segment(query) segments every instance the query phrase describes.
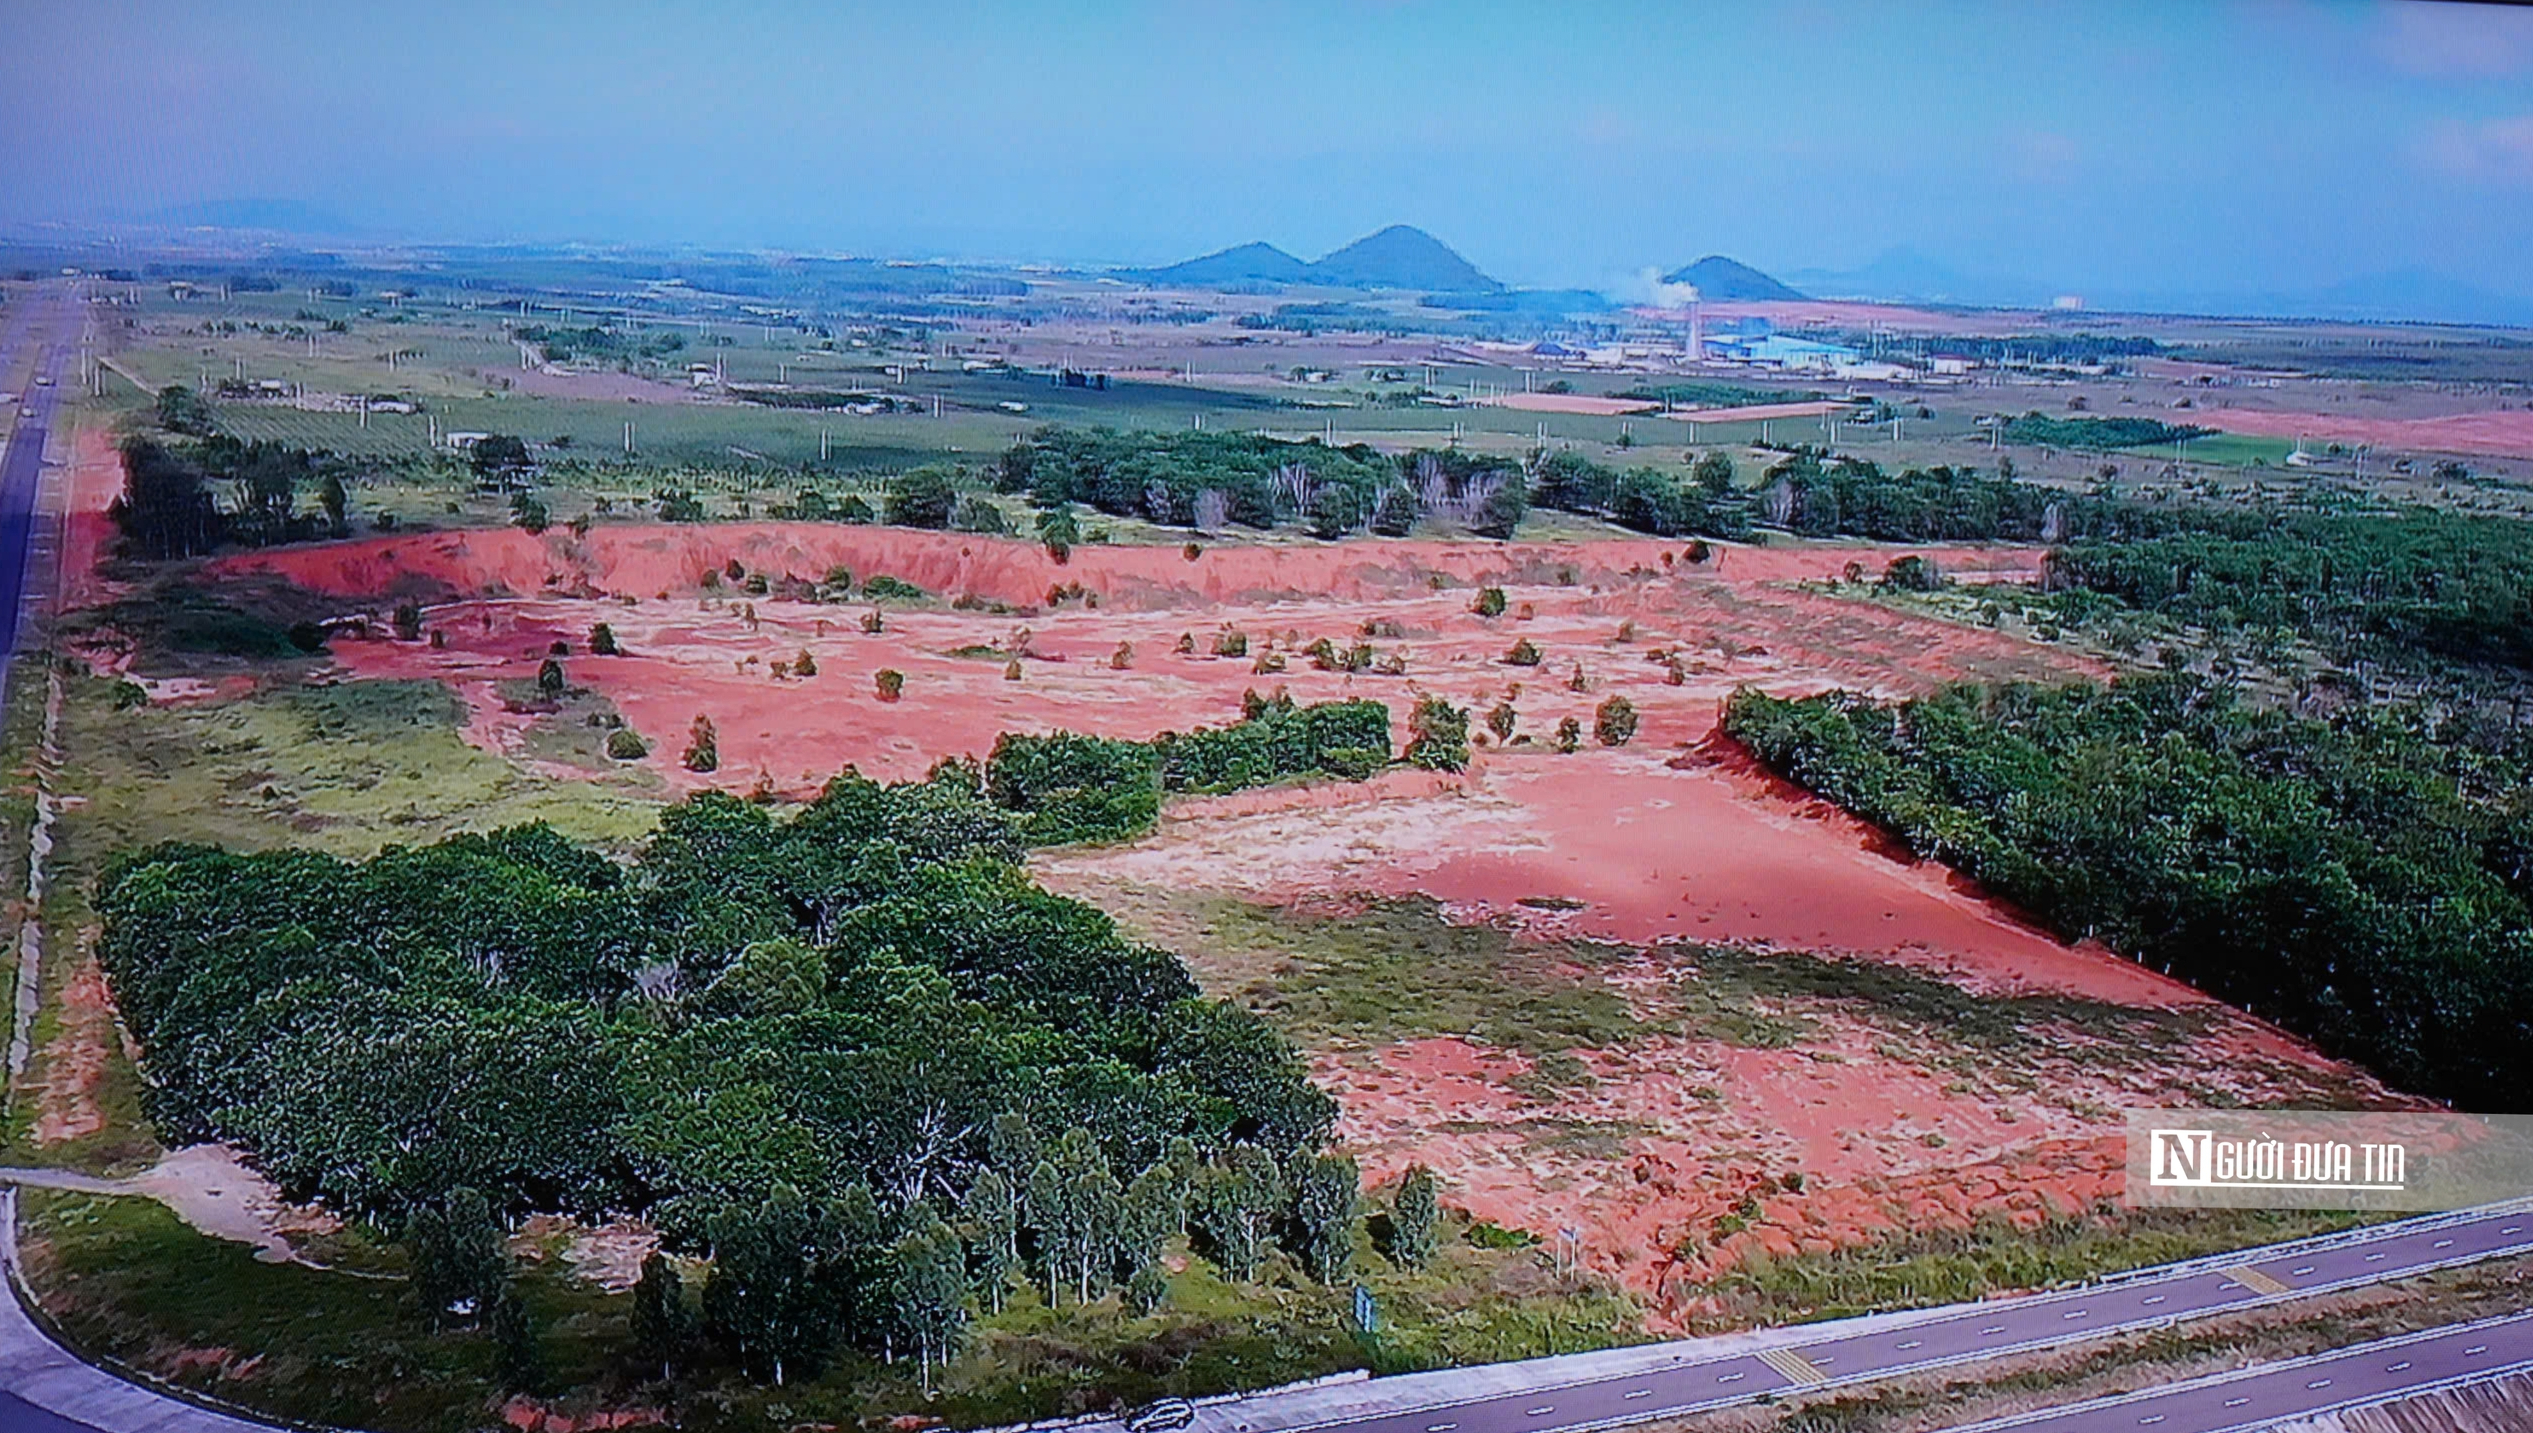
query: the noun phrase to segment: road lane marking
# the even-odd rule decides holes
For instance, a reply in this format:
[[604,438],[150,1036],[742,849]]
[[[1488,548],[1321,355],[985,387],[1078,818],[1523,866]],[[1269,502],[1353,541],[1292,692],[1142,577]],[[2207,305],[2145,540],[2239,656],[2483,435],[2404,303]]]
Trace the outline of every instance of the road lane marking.
[[1526,1416],[1535,1418],[1549,1415],[1555,1411],[1554,1405],[1544,1405],[1526,1410]]
[[1771,1368],[1795,1383],[1806,1385],[1827,1382],[1827,1377],[1817,1365],[1800,1353],[1790,1349],[1772,1349],[1761,1352],[1758,1357]]
[[1992,1336],[2001,1334],[2005,1331],[2004,1326],[1990,1326],[1979,1331],[1981,1336]]
[[2436,1241],[2432,1245],[2433,1249],[2443,1249],[2452,1246],[2455,1242],[2455,1240],[2448,1238]]
[[1904,1340],[1897,1345],[1898,1349],[1905,1351],[1923,1346],[1923,1339]]
[[2388,1366],[2387,1372],[2404,1372],[2413,1366],[2411,1360],[2403,1360]]
[[2472,1346],[2464,1350],[2463,1357],[2474,1357],[2487,1353],[2487,1344]]
[[2279,1295],[2293,1292],[2290,1286],[2255,1269],[2245,1268],[2232,1271],[2229,1276],[2233,1282],[2246,1290],[2263,1295]]
[[2151,1307],[2166,1302],[2168,1296],[2162,1295],[2156,1295],[2143,1300],[2143,1305]]
[[1639,1389],[1623,1393],[1623,1400],[1634,1400],[1650,1396],[1651,1389]]
[[2317,1390],[2330,1387],[2334,1380],[2326,1378],[2308,1382],[2306,1386],[2309,1390]]
[[2229,1408],[2243,1406],[2251,1401],[2247,1395],[2225,1400],[2223,1406]]

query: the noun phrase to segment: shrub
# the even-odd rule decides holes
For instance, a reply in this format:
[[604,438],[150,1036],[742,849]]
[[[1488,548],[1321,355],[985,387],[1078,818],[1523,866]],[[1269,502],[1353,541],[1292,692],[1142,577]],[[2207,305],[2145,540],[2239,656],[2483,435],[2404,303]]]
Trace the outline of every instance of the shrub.
[[1321,754],[1321,766],[1331,775],[1346,781],[1363,781],[1379,773],[1388,763],[1387,752],[1361,747],[1344,747],[1327,750]]
[[1613,694],[1599,705],[1595,712],[1594,737],[1602,746],[1615,747],[1625,744],[1636,733],[1639,718],[1632,704],[1625,697]]
[[1517,721],[1517,712],[1510,702],[1499,702],[1487,715],[1486,724],[1500,741],[1509,741],[1514,733]]
[[423,615],[421,607],[414,602],[408,601],[397,605],[393,611],[391,619],[392,628],[398,638],[407,641],[419,640],[422,631]]
[[1409,764],[1431,770],[1456,771],[1465,769],[1469,756],[1467,711],[1431,695],[1420,698],[1411,714],[1410,723],[1411,736],[1404,758]]
[[684,769],[699,773],[708,773],[718,769],[717,730],[708,716],[699,714],[694,720],[690,732],[690,742],[681,759]]
[[600,622],[593,625],[588,642],[589,651],[594,655],[617,655],[621,651],[616,637],[609,623]]
[[1581,726],[1576,718],[1569,716],[1560,720],[1555,735],[1555,746],[1558,751],[1570,754],[1579,749],[1581,737]]
[[537,675],[537,684],[541,694],[549,698],[560,697],[567,687],[566,677],[561,662],[549,656],[542,662]]
[[1932,558],[1913,554],[1894,559],[1885,569],[1882,585],[1893,590],[1917,592],[1930,592],[1940,589],[1944,583],[1939,567]]
[[1134,650],[1132,642],[1120,641],[1108,661],[1113,670],[1128,670],[1133,666]]
[[1507,652],[1503,660],[1504,664],[1529,667],[1536,667],[1543,661],[1542,650],[1525,637],[1517,641]]
[[631,728],[618,728],[608,735],[605,745],[606,754],[612,759],[622,761],[635,761],[646,757],[650,751],[646,741]]
[[905,681],[904,674],[898,670],[882,668],[875,675],[875,684],[878,697],[885,702],[894,702],[900,699]]
[[884,629],[884,618],[880,609],[874,608],[865,613],[860,620],[860,628],[863,633],[873,635],[880,634]]
[[1021,814],[1022,837],[1036,846],[1127,838],[1148,829],[1157,816],[1160,799],[1160,761],[1153,746],[1059,732],[1040,736],[1007,733],[999,738],[986,764],[986,792],[997,805]]
[[1214,636],[1211,649],[1214,656],[1234,658],[1246,656],[1248,652],[1248,641],[1246,633],[1236,628],[1224,628]]
[[818,674],[818,667],[812,654],[805,647],[797,655],[791,665],[792,672],[795,676],[804,678],[813,677]]
[[1480,589],[1469,610],[1477,615],[1487,618],[1499,617],[1505,612],[1507,605],[1506,595],[1502,587],[1491,586]]

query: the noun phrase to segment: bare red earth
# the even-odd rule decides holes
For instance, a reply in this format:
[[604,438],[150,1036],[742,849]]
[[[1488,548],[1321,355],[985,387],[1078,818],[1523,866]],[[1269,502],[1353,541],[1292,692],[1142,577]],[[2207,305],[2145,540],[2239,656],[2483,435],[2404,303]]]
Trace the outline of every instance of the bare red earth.
[[[1836,685],[1901,696],[1956,678],[2052,680],[2104,672],[2074,652],[1912,615],[1821,584],[1890,561],[1892,549],[1728,548],[1692,564],[1682,543],[1507,544],[1371,541],[1077,549],[1066,564],[1021,541],[835,525],[601,526],[584,539],[499,530],[281,549],[223,560],[219,571],[273,573],[372,613],[417,598],[444,643],[338,640],[337,659],[360,676],[435,676],[473,703],[469,740],[515,752],[535,717],[506,710],[498,688],[527,679],[559,639],[569,682],[604,695],[654,746],[647,763],[675,786],[809,790],[848,763],[881,778],[917,777],[944,755],[983,755],[1001,732],[1060,728],[1137,739],[1236,719],[1244,690],[1285,687],[1304,702],[1363,695],[1390,703],[1398,742],[1416,695],[1435,692],[1481,716],[1501,701],[1515,710],[1515,745],[1483,747],[1464,776],[1398,771],[1368,783],[1251,792],[1175,804],[1158,834],[1126,847],[1043,856],[1041,878],[1075,892],[1215,890],[1278,901],[1346,892],[1435,895],[1452,914],[1643,947],[1646,969],[1612,980],[1662,980],[1670,939],[1893,958],[1988,993],[2051,991],[2191,1021],[2199,1036],[2147,1067],[2069,1047],[1965,1079],[1962,1050],[1898,1050],[1865,1024],[1833,1022],[1799,1049],[1747,1049],[1659,1033],[1622,1051],[1588,1052],[1585,1086],[1543,1094],[1522,1056],[1460,1039],[1321,1053],[1317,1067],[1343,1104],[1342,1134],[1376,1180],[1421,1160],[1445,1173],[1452,1203],[1505,1225],[1581,1229],[1587,1258],[1643,1295],[1667,1327],[1712,1313],[1698,1281],[1751,1251],[1818,1252],[1897,1229],[1958,1226],[1989,1213],[2030,1223],[2116,1194],[2122,1106],[2193,1101],[2218,1087],[2245,1101],[2342,1096],[2363,1083],[2295,1042],[2098,948],[2065,946],[1936,867],[1908,861],[1878,834],[1757,770],[1714,732],[1719,703],[1741,684],[1792,694]],[[702,589],[731,562],[765,578],[893,575],[945,600],[886,612],[882,633],[859,630],[868,604],[822,605]],[[2031,550],[1939,551],[1954,575],[2010,581],[2033,574]],[[1314,671],[1304,650],[1317,638],[1405,662],[1402,675]],[[1590,742],[1595,707],[1616,693],[1640,713],[1634,742],[1613,751]],[[721,769],[696,777],[675,761],[697,714],[718,726]],[[627,654],[587,656],[589,628],[607,621]],[[1545,745],[1566,717],[1588,734],[1572,756]],[[883,702],[872,677],[882,667],[906,674],[902,699]],[[1481,585],[1507,589],[1502,617],[1470,611]],[[1208,655],[1223,629],[1245,634],[1246,657]],[[1717,1221],[1755,1196],[1756,1216],[1738,1234]],[[1538,666],[1507,664],[1516,641],[1538,648]],[[807,650],[815,677],[775,676]]]

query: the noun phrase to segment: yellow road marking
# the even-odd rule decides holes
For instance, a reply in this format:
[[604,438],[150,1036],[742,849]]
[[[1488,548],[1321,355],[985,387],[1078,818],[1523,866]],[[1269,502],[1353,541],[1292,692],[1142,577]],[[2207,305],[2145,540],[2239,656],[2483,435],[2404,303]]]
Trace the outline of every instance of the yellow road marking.
[[2274,1278],[2249,1268],[2229,1271],[2228,1277],[2239,1286],[2258,1294],[2274,1296],[2294,1292],[2290,1286]]
[[1801,1354],[1789,1349],[1772,1349],[1759,1353],[1759,1358],[1773,1369],[1797,1384],[1819,1384],[1827,1381],[1827,1375]]

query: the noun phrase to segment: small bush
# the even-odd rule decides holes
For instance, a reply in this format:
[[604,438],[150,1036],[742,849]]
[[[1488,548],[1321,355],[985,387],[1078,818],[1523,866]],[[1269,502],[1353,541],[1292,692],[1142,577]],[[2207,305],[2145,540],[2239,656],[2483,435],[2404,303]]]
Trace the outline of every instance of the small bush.
[[1430,770],[1457,771],[1465,769],[1469,758],[1468,713],[1437,696],[1426,696],[1419,699],[1410,717],[1411,738],[1403,758],[1410,764]]
[[812,654],[805,647],[797,655],[791,665],[791,671],[796,677],[807,678],[817,676],[818,667]]
[[631,728],[619,728],[608,735],[605,745],[606,754],[612,759],[620,761],[634,761],[642,759],[648,755],[649,749],[643,738]]
[[1560,720],[1555,735],[1555,748],[1562,753],[1571,754],[1579,749],[1581,738],[1581,726],[1576,718],[1569,716]]
[[1225,628],[1216,634],[1211,649],[1214,656],[1234,658],[1248,655],[1248,641],[1246,633],[1236,628]]
[[999,738],[986,764],[986,793],[998,805],[1021,814],[1023,837],[1036,846],[1127,838],[1148,830],[1157,816],[1161,791],[1159,758],[1153,746],[1058,732],[1040,736],[1006,733]]
[[1600,704],[1595,712],[1594,735],[1599,744],[1608,747],[1616,747],[1624,744],[1632,738],[1638,727],[1638,715],[1633,706],[1625,697],[1613,694]]
[[1517,712],[1510,702],[1500,702],[1487,713],[1486,726],[1493,732],[1499,741],[1509,741],[1514,733],[1517,721]]
[[392,613],[391,624],[396,636],[401,640],[410,641],[419,640],[422,632],[423,616],[422,610],[418,604],[408,601],[397,605]]
[[1505,593],[1501,587],[1489,586],[1480,590],[1470,609],[1475,614],[1485,618],[1500,617],[1508,607]]
[[900,699],[905,681],[904,674],[897,670],[884,668],[875,673],[875,685],[878,698],[885,702],[894,702]]
[[618,655],[621,649],[609,623],[600,622],[593,625],[588,642],[589,652],[594,655]]
[[884,631],[884,620],[882,612],[875,608],[864,614],[860,621],[860,629],[864,634],[877,635]]
[[1525,637],[1517,641],[1507,652],[1502,660],[1505,664],[1528,667],[1536,667],[1543,661],[1542,650]]
[[717,730],[708,716],[699,714],[695,719],[690,730],[690,742],[681,759],[686,770],[699,773],[708,773],[718,769]]

